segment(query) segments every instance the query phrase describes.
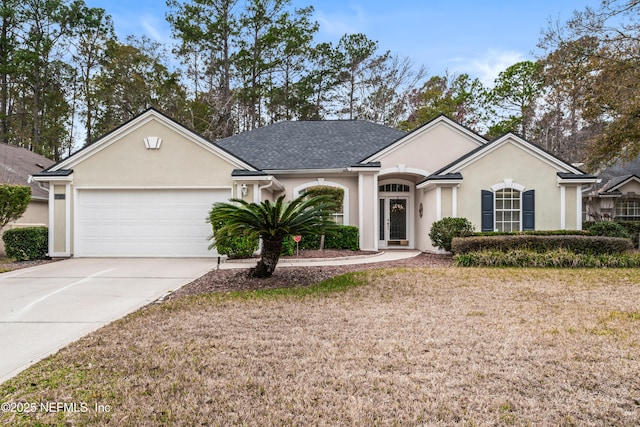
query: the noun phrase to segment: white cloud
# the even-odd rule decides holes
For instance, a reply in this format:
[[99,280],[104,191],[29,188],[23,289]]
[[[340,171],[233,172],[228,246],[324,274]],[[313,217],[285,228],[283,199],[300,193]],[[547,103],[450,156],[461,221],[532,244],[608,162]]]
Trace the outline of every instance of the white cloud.
[[493,86],[495,80],[501,72],[513,64],[523,61],[527,59],[522,53],[513,51],[505,51],[493,49],[489,49],[486,53],[479,57],[471,60],[466,64],[460,64],[466,67],[466,72],[477,77],[486,86]]
[[167,23],[163,20],[164,21],[159,21],[156,16],[146,14],[141,17],[141,24],[144,31],[151,39],[164,44],[168,44],[171,43],[171,38],[170,33],[167,29],[162,27],[167,27]]
[[366,33],[370,25],[370,20],[366,15],[365,10],[359,6],[352,6],[344,13],[335,13],[331,14],[323,12],[317,8],[314,14],[314,19],[320,24],[320,33],[323,33],[327,40],[337,40],[345,34],[362,33]]

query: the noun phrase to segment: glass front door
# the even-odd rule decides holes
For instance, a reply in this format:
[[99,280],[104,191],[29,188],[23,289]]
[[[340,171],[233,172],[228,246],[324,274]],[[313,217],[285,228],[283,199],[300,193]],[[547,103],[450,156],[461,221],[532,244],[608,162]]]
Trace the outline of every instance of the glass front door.
[[380,226],[379,233],[382,246],[409,246],[407,227],[408,219],[408,197],[392,197],[381,197],[379,200],[379,210]]

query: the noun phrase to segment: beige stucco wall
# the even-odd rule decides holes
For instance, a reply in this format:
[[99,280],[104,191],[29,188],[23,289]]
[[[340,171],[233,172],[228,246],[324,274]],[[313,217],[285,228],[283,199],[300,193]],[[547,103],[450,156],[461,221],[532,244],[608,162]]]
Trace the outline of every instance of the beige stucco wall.
[[[35,226],[48,226],[48,202],[45,200],[39,200],[32,199],[29,204],[24,214],[18,219],[5,225],[0,231],[3,232],[10,229]],[[4,246],[4,241],[0,238],[0,254],[5,255]]]
[[407,141],[394,150],[385,154],[378,159],[381,163],[382,171],[402,165],[407,167],[425,171],[430,174],[434,172],[479,146],[470,136],[464,134],[445,123],[441,123],[427,129],[417,131],[408,137]]
[[[557,168],[535,157],[518,146],[509,143],[505,143],[488,154],[460,170],[463,176],[463,182],[458,190],[458,216],[467,218],[474,224],[477,230],[481,230],[481,190],[490,190],[492,185],[502,183],[506,180],[511,180],[514,184],[524,185],[524,191],[535,189],[535,229],[542,230],[561,229],[561,195],[560,188],[557,183]],[[575,186],[571,192],[568,188],[565,194],[567,200],[565,213],[567,218],[576,218]],[[567,222],[566,226],[575,225],[575,220],[571,223]],[[573,194],[573,201],[570,200],[570,194]]]
[[[373,250],[378,248],[378,239],[376,231],[378,226],[378,200],[373,191],[369,190],[376,188],[378,182],[375,174],[371,173],[364,173],[359,177],[362,191],[361,196],[363,213],[361,221],[360,232],[360,246],[362,250]],[[353,225],[359,225],[357,223]]]
[[[102,150],[78,164],[73,166],[75,187],[89,187],[93,186],[110,187],[209,186],[231,186],[233,182],[231,176],[234,166],[210,151],[187,139],[179,133],[157,121],[153,120],[131,132]],[[163,141],[159,150],[145,149],[144,138],[152,136],[161,137]]]
[[[334,186],[337,184],[346,188],[349,190],[348,202],[349,220],[349,224],[344,225],[358,226],[358,177],[356,173],[350,174],[335,174],[337,175],[327,174],[294,176],[288,175],[274,175],[277,179],[285,188],[284,193],[289,200],[297,196],[294,191],[302,186],[314,186],[319,185]],[[279,193],[275,196],[278,196],[283,193]]]
[[444,187],[440,189],[441,193],[441,218],[453,216],[453,212],[452,201],[453,200],[452,189],[451,187]]
[[[54,221],[53,236],[54,234],[53,252],[58,253],[64,253],[66,249],[66,200],[54,200],[54,205],[53,209],[54,217]],[[65,194],[65,185],[54,185],[53,188],[54,195],[59,194]]]
[[[569,186],[565,188],[565,201],[566,205],[565,220],[565,229],[577,229],[576,205],[577,201],[577,197],[576,186]],[[537,208],[536,213],[537,215]]]
[[423,202],[423,218],[418,217],[415,240],[416,238],[416,248],[425,251],[434,252],[437,250],[432,245],[428,235],[432,225],[437,219],[436,213],[437,199],[437,192],[435,188],[428,190],[420,190],[416,191],[416,203],[419,209],[420,202]]

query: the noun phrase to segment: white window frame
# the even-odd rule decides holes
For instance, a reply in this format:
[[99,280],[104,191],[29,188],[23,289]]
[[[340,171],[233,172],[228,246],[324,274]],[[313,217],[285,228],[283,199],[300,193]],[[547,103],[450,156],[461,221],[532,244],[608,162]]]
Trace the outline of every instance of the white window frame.
[[319,178],[315,181],[313,181],[302,184],[294,188],[293,193],[294,198],[298,197],[308,188],[318,186],[336,187],[343,190],[343,199],[342,212],[338,212],[333,215],[338,224],[337,218],[342,218],[342,225],[350,225],[350,217],[349,213],[350,209],[349,202],[349,188],[339,183],[330,181],[326,181],[322,178]]
[[[640,220],[640,199],[628,198],[622,199],[616,199],[614,206],[614,218],[619,219],[625,221],[636,221]],[[625,206],[619,206],[623,204]]]
[[[494,194],[493,200],[494,230],[499,231],[504,231],[508,232],[521,231],[523,230],[523,217],[522,219],[523,211],[523,200],[522,196],[526,187],[522,185],[515,183],[510,179],[506,179],[501,183],[496,184],[490,187]],[[508,190],[517,191],[519,195],[519,208],[506,210],[504,208],[499,210],[502,212],[513,212],[518,211],[518,230],[513,229],[509,230],[499,229],[498,224],[498,211],[497,207],[498,191]],[[505,222],[503,219],[500,223],[504,226]],[[513,224],[513,220],[507,222]]]

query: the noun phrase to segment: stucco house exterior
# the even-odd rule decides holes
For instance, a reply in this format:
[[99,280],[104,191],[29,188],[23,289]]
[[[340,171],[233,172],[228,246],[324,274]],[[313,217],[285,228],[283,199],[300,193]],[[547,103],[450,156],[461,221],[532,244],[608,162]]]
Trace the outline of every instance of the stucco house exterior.
[[[49,217],[48,212],[48,206],[49,196],[46,188],[31,180],[31,176],[40,172],[45,168],[51,166],[54,162],[38,154],[21,147],[14,146],[2,143],[0,146],[0,182],[4,184],[30,186],[32,194],[30,202],[24,214],[17,220],[9,223],[3,227],[2,232],[14,228],[33,226],[47,226]],[[0,238],[0,253],[4,253],[4,243]]]
[[575,229],[581,227],[583,186],[593,184],[597,179],[511,133],[491,142],[442,115],[409,134],[366,121],[297,121],[281,122],[214,142],[209,141],[155,110],[150,109],[87,147],[36,175],[34,179],[49,186],[50,255],[56,257],[193,257],[214,255],[207,248],[211,231],[206,219],[212,203],[236,197],[255,202],[274,199],[281,195],[292,198],[313,186],[324,185],[344,189],[343,210],[337,217],[339,223],[357,226],[360,231],[360,247],[365,250],[408,248],[435,251],[428,236],[432,222],[447,216],[465,217],[475,224],[477,230]]

